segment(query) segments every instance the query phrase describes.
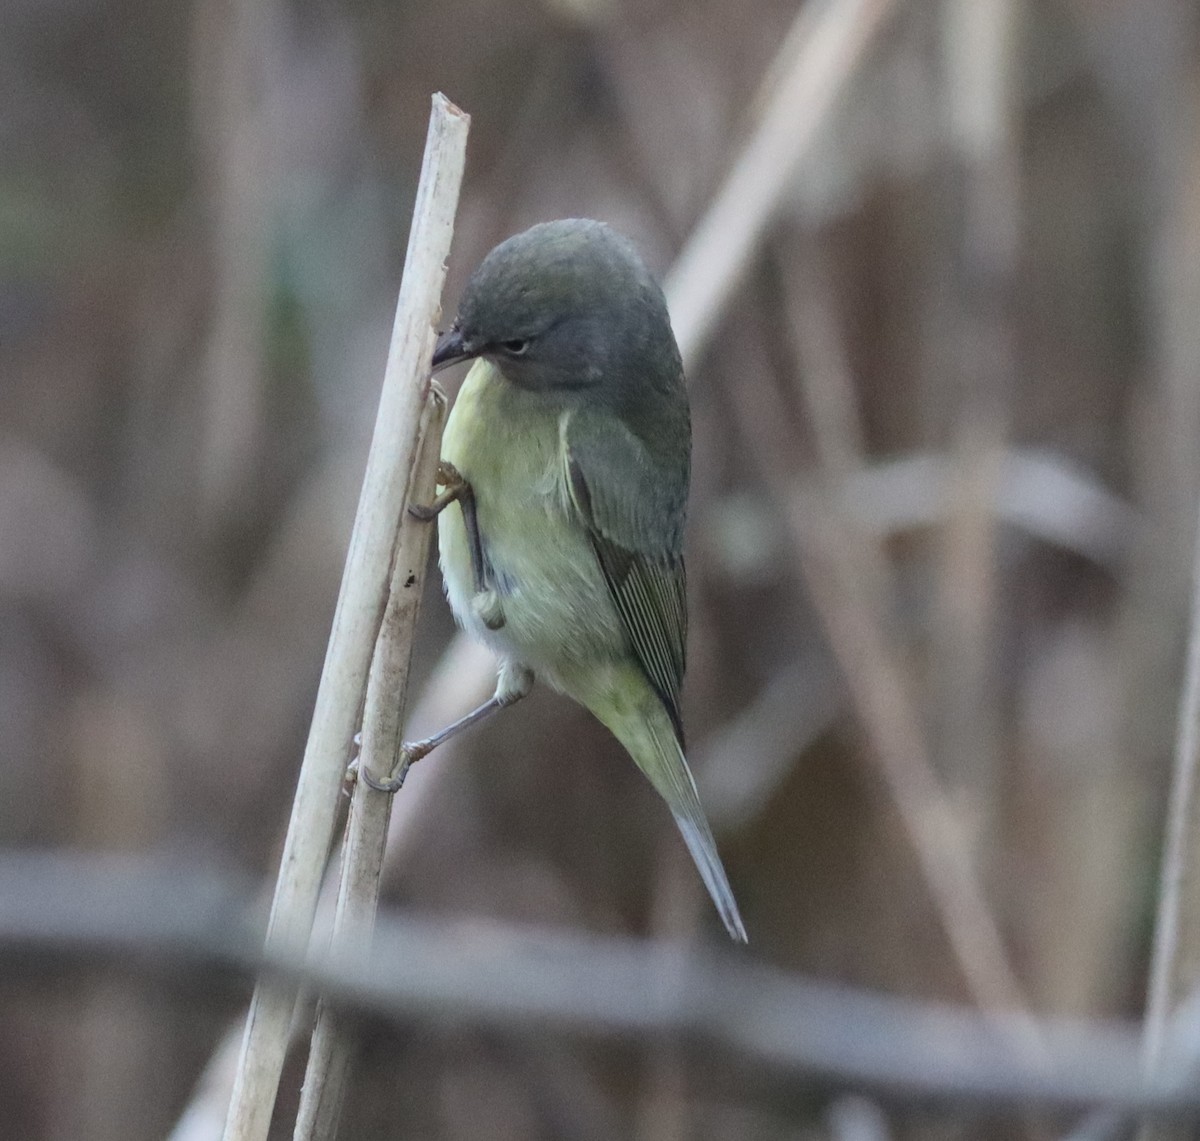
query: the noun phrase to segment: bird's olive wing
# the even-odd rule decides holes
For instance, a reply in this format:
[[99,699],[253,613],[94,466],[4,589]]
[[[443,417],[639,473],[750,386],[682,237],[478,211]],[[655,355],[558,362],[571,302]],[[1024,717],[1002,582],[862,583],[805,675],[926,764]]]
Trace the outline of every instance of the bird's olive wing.
[[610,593],[640,667],[667,710],[682,743],[683,733],[679,706],[684,672],[687,616],[685,571],[681,547],[687,488],[686,454],[681,470],[673,472],[656,463],[641,440],[617,419],[577,411],[564,424],[564,456],[572,505],[586,528]]

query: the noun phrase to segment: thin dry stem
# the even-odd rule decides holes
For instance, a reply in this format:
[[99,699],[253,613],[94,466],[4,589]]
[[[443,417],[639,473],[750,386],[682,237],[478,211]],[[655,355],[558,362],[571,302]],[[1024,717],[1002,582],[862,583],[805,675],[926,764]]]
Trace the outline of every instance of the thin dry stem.
[[[422,598],[433,527],[402,512],[386,607],[367,684],[359,765],[363,770],[386,779],[401,746],[414,632]],[[332,940],[349,953],[368,944],[378,905],[384,853],[393,797],[361,780],[356,783],[347,822]],[[344,1015],[320,1000],[294,1136],[299,1141],[335,1138],[354,1043]],[[408,502],[427,503],[433,499],[446,409],[445,396],[432,386],[422,422],[418,456],[409,485]]]
[[[888,593],[888,565],[881,545],[825,504],[836,503],[846,485],[863,472],[863,433],[857,417],[854,385],[832,316],[824,306],[796,291],[792,310],[807,316],[795,337],[805,402],[816,431],[826,494],[802,496],[789,486],[787,452],[780,446],[757,451],[763,477],[789,508],[790,536],[848,686],[908,835],[970,992],[985,1009],[1029,1010],[1029,1005],[970,863],[970,847],[932,766],[914,702],[906,690],[902,668],[887,633],[885,606]],[[744,436],[766,442],[776,438],[765,424],[749,423],[750,401],[737,401]]]
[[883,23],[896,6],[893,0],[829,0],[820,4],[804,4],[768,74],[768,83],[758,102],[762,108],[728,176],[676,262],[667,283],[673,324],[686,365],[697,360],[788,188],[793,173],[827,123],[836,102]]
[[[1152,446],[1165,501],[1165,524],[1155,556],[1157,574],[1171,591],[1172,572],[1185,561],[1177,556],[1190,524],[1197,527],[1192,557],[1191,613],[1185,676],[1176,731],[1173,768],[1146,1010],[1144,1064],[1150,1076],[1159,1071],[1169,1015],[1195,986],[1200,973],[1200,909],[1195,900],[1200,873],[1200,801],[1196,794],[1196,770],[1200,748],[1200,525],[1195,525],[1195,496],[1200,474],[1200,459],[1195,430],[1200,390],[1195,383],[1200,347],[1194,315],[1200,277],[1196,272],[1200,227],[1200,141],[1194,116],[1188,114],[1180,132],[1187,156],[1172,187],[1160,242],[1159,316],[1162,327],[1160,387],[1164,413]],[[1139,1141],[1156,1141],[1183,1136],[1182,1131],[1151,1124],[1140,1130]],[[1196,83],[1189,83],[1185,94],[1194,101]],[[1172,648],[1169,639],[1160,639],[1160,651]]]
[[279,13],[275,3],[241,0],[231,4],[209,2],[197,6],[197,46],[203,62],[196,70],[197,103],[208,111],[207,154],[213,222],[213,255],[215,276],[212,328],[201,359],[200,385],[204,398],[199,487],[202,513],[208,523],[218,522],[240,489],[248,487],[261,431],[268,221],[267,217],[276,185],[277,171],[267,95],[272,79],[272,35]]
[[[946,103],[959,162],[942,176],[950,193],[962,187],[963,226],[943,242],[955,248],[951,329],[942,321],[928,322],[933,337],[949,346],[931,345],[931,358],[948,357],[939,379],[942,405],[953,410],[951,457],[954,468],[946,523],[939,534],[932,635],[936,764],[942,780],[972,821],[973,849],[986,854],[995,844],[1001,818],[998,726],[1001,720],[992,666],[997,595],[995,490],[999,482],[1013,380],[1012,332],[1007,300],[1012,293],[1018,247],[1018,166],[1013,124],[1018,19],[1015,0],[958,0],[943,7]],[[930,283],[931,292],[942,300],[941,280]]]
[[[371,449],[281,864],[267,935],[268,947],[294,950],[307,945],[334,827],[337,802],[386,595],[388,571],[415,451],[441,292],[464,165],[468,117],[438,94],[434,101],[396,317]],[[273,980],[258,985],[249,1011],[225,1132],[226,1141],[261,1141],[266,1137],[286,1050],[296,993],[294,987]]]
[[[860,404],[843,337],[831,299],[836,293],[827,263],[817,254],[792,258],[784,279],[791,340],[806,418],[811,426],[820,477],[830,495],[842,496],[867,467],[865,436],[860,419]],[[882,544],[872,540],[848,519],[846,526],[857,546],[860,585],[875,612],[881,615],[887,591],[889,572]]]
[[1144,1060],[1148,1075],[1156,1071],[1164,1042],[1171,1010],[1193,980],[1184,976],[1194,972],[1195,962],[1181,962],[1181,955],[1194,955],[1197,948],[1181,945],[1181,914],[1187,881],[1195,875],[1194,844],[1200,806],[1196,796],[1196,771],[1200,753],[1200,523],[1197,527],[1187,664],[1179,716],[1160,891],[1149,984],[1145,1025]]
[[793,542],[872,748],[906,830],[970,992],[984,1009],[1027,1013],[1029,1005],[971,865],[969,844],[935,773],[924,742],[916,710],[904,684],[902,668],[868,603],[859,598],[854,548],[817,500],[792,494],[787,501]]
[[[786,507],[789,536],[871,745],[911,843],[970,993],[984,1009],[1013,1011],[1020,1015],[1016,1022],[1032,1026],[1027,1014],[1030,1007],[971,866],[969,846],[933,769],[914,704],[906,689],[903,670],[861,568],[869,543],[830,511],[827,496],[801,496],[789,475],[791,456],[777,426],[786,420],[782,410],[734,395],[741,436],[758,442],[752,452],[762,479]],[[1025,1044],[1036,1049],[1036,1034],[1031,1028],[1024,1038]]]

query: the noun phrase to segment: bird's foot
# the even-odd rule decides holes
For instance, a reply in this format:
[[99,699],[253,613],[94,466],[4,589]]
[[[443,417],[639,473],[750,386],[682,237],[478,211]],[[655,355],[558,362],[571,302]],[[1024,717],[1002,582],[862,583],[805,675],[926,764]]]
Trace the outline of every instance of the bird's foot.
[[439,460],[436,484],[446,489],[435,497],[433,503],[427,505],[419,504],[410,504],[407,509],[414,518],[426,522],[431,521],[448,506],[470,492],[470,486],[454,465],[444,460]]
[[[393,775],[385,779],[376,778],[361,762],[361,756],[355,756],[348,766],[346,774],[347,783],[351,784],[360,780],[368,787],[378,792],[390,795],[394,794],[402,788],[411,765],[426,754],[428,748],[421,752],[422,741],[414,745],[402,744],[398,752],[397,763],[393,769]],[[361,733],[355,736],[356,745],[361,743]]]
[[472,611],[487,629],[495,631],[502,628],[506,621],[498,595],[495,591],[488,589],[475,594],[471,600]]

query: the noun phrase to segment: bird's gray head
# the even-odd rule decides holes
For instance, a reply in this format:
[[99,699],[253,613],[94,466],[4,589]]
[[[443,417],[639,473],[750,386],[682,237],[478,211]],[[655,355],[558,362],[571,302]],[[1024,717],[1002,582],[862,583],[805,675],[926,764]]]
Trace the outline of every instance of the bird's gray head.
[[457,361],[483,356],[494,363],[508,381],[525,390],[564,392],[590,390],[595,395],[621,402],[637,395],[634,390],[682,384],[682,370],[663,295],[630,242],[603,223],[582,219],[568,219],[539,224],[502,242],[489,253],[467,283],[453,327],[440,338],[433,359],[434,370]]

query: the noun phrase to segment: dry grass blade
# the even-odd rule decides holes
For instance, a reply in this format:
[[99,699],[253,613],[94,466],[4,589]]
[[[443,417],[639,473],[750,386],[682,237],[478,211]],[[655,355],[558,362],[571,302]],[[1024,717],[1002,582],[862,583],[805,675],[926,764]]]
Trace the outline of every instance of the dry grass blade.
[[[437,314],[464,165],[468,118],[441,95],[435,97],[395,322],[375,430],[281,864],[267,936],[268,946],[293,950],[304,947],[309,936],[334,827],[337,802],[386,595],[390,562],[416,448]],[[266,1137],[288,1041],[295,991],[291,986],[266,981],[258,986],[249,1011],[225,1132],[226,1141],[259,1141]]]
[[[1196,257],[1200,227],[1200,140],[1193,115],[1179,113],[1181,151],[1179,165],[1166,195],[1161,255],[1155,270],[1162,274],[1158,296],[1162,336],[1160,378],[1164,414],[1152,442],[1165,495],[1166,521],[1161,549],[1154,551],[1169,585],[1171,572],[1186,565],[1182,549],[1195,518],[1194,498],[1200,478],[1200,455],[1195,428],[1200,392],[1195,382],[1200,347],[1194,317],[1197,292],[1200,287]],[[1200,749],[1200,526],[1194,539],[1186,668],[1178,714],[1146,1011],[1144,1063],[1149,1076],[1159,1072],[1169,1016],[1195,985],[1200,954],[1200,909],[1195,901],[1200,854],[1196,831],[1200,823],[1200,803],[1195,792]],[[1141,1141],[1161,1141],[1183,1135],[1151,1124],[1140,1132]],[[1196,89],[1194,78],[1180,92],[1182,105],[1190,105]],[[1163,648],[1174,652],[1175,644],[1167,639]]]
[[1181,957],[1196,954],[1196,946],[1184,940],[1184,884],[1195,881],[1197,853],[1196,830],[1200,822],[1197,817],[1196,770],[1200,755],[1200,524],[1197,530],[1187,661],[1179,717],[1160,890],[1150,976],[1145,1025],[1144,1060],[1148,1075],[1156,1072],[1165,1041],[1171,1009],[1182,997],[1191,980],[1187,977],[1190,965]]
[[[807,579],[879,765],[904,824],[972,996],[987,1010],[1029,1011],[1029,1004],[971,866],[969,843],[935,774],[923,740],[918,717],[903,681],[903,671],[860,586],[855,548],[818,500],[793,494],[787,497],[791,534]],[[1029,1045],[1037,1040],[1031,1030]]]
[[[762,385],[755,400],[747,393],[733,394],[741,438],[757,441],[753,453],[760,477],[785,507],[791,541],[880,768],[906,830],[970,993],[984,1009],[1020,1012],[1013,1025],[1027,1025],[1023,1044],[1037,1050],[1037,1035],[1027,1014],[1030,1007],[971,866],[970,848],[937,777],[923,737],[919,716],[905,686],[903,669],[889,639],[878,589],[885,565],[880,549],[831,509],[839,483],[837,470],[825,472],[829,483],[824,494],[800,495],[789,474],[793,465],[787,442],[777,426],[787,421],[778,396]],[[853,472],[853,418],[842,417],[835,451]],[[847,388],[851,381],[842,369],[822,369],[808,384]],[[844,391],[815,402],[853,408],[852,394]]]
[[[791,308],[797,322],[796,346],[805,404],[818,436],[824,493],[801,495],[790,481],[788,448],[766,420],[784,421],[781,407],[772,416],[766,402],[735,398],[742,436],[759,442],[755,453],[762,478],[786,507],[791,540],[880,768],[912,844],[930,892],[971,994],[986,1009],[1029,1010],[1029,1005],[972,867],[970,846],[933,767],[915,704],[906,688],[903,670],[886,628],[888,569],[883,547],[835,508],[847,484],[862,474],[863,460],[854,386],[831,314],[824,303],[796,290]],[[1037,1034],[1030,1028],[1026,1041],[1036,1049]],[[749,410],[763,408],[760,424]]]
[[883,22],[896,6],[893,0],[827,0],[823,3],[804,5],[769,72],[767,88],[760,97],[761,110],[730,173],[673,267],[667,286],[673,325],[686,363],[696,361],[782,199],[796,167],[828,121],[836,101]]
[[204,348],[201,381],[205,404],[199,486],[202,516],[210,525],[224,523],[223,513],[242,506],[237,499],[250,484],[263,426],[264,334],[266,315],[269,213],[278,175],[269,102],[265,95],[273,81],[271,45],[279,13],[276,3],[235,2],[197,4],[197,41],[200,55],[209,65],[195,69],[195,94],[208,122],[205,152],[211,205],[214,214],[213,253],[215,268],[214,311],[210,336]]

